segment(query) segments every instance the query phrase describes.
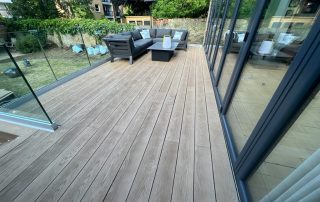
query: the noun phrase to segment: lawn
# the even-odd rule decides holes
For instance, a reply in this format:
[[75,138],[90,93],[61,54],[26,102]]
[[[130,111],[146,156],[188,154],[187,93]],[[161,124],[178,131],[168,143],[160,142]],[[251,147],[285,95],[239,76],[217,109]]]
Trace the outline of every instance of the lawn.
[[[56,81],[50,69],[48,64],[45,59],[44,54],[40,51],[41,52],[32,53],[16,57],[16,61],[34,90],[35,90],[52,83]],[[46,54],[54,72],[57,78],[60,79],[72,73],[89,66],[86,54],[84,52],[79,54],[73,53],[71,49],[63,49],[56,47],[45,50]],[[1,52],[0,67],[0,89],[5,89],[13,92],[18,97],[26,94],[30,92],[21,77],[14,78],[10,78],[3,74],[6,69],[10,67],[14,67],[14,65],[9,59],[5,52]],[[99,61],[104,60],[109,56],[107,55],[90,56],[91,63]],[[27,68],[23,63],[23,58],[27,58],[30,62],[32,66]]]

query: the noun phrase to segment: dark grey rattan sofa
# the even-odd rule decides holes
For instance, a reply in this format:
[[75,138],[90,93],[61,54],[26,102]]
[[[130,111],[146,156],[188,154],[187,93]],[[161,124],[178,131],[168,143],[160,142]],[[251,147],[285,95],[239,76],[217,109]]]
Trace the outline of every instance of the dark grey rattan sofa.
[[188,36],[188,30],[162,29],[149,29],[151,39],[143,39],[140,33],[141,29],[138,29],[132,32],[125,32],[118,34],[105,37],[103,39],[108,47],[111,55],[111,62],[113,62],[115,57],[124,58],[128,58],[130,64],[133,64],[133,59],[145,52],[146,52],[148,47],[157,42],[161,42],[163,40],[163,36],[166,35],[174,36],[176,31],[184,32],[183,33],[180,40],[171,40],[174,42],[179,42],[177,49],[187,50]]

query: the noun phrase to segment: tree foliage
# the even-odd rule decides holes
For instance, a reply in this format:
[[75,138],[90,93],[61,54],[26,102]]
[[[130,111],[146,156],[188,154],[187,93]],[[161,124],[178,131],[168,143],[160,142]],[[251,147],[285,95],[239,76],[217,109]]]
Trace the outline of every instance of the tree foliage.
[[93,15],[90,9],[90,6],[92,2],[92,0],[55,0],[56,7],[57,7],[59,12],[61,16],[69,18],[93,18]]
[[92,11],[91,13],[90,6],[93,0],[12,0],[12,4],[8,5],[10,11],[13,16],[17,18],[28,18],[47,19],[60,17],[71,18],[92,18],[93,16]]
[[152,15],[157,18],[179,18],[188,17],[193,18],[200,17],[206,15],[208,10],[209,4],[209,0],[158,0],[153,6],[152,11]]
[[10,13],[14,16],[12,17],[21,18],[32,18],[45,19],[54,18],[58,17],[58,12],[55,6],[55,5],[54,1],[50,0],[12,0],[12,4],[9,4],[8,6]]

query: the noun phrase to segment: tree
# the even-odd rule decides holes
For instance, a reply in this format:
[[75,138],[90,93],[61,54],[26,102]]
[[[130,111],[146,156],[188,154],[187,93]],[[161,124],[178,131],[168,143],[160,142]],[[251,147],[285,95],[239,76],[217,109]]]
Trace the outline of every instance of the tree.
[[12,0],[12,4],[8,5],[9,10],[13,16],[13,17],[20,18],[32,18],[45,19],[54,18],[58,17],[58,12],[55,6],[55,5],[54,1],[50,0]]
[[76,18],[74,17],[81,18],[92,18],[93,16],[92,12],[90,10],[90,6],[92,2],[92,0],[55,0],[55,3],[58,10],[60,14],[61,15],[68,18]]
[[159,0],[153,5],[152,12],[153,16],[157,18],[178,18],[189,17],[194,18],[202,16],[207,12],[209,5],[209,0]]
[[126,0],[111,0],[111,1],[113,8],[113,17],[115,22],[117,18],[117,14],[119,11],[119,6],[123,5],[128,1]]

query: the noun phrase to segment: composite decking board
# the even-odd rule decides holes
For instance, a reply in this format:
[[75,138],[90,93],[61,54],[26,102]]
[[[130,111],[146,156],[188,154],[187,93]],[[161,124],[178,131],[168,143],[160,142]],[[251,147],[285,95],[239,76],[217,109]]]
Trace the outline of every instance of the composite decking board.
[[[91,116],[86,116],[87,113],[84,113],[83,116],[85,118],[82,122],[81,121],[75,129],[71,131],[71,135],[72,134],[78,133],[75,131],[81,131],[83,127],[84,128],[85,128],[89,122],[86,120],[85,119],[88,118],[93,117]],[[13,177],[15,173],[16,172],[10,172],[12,171],[17,167],[20,171],[23,167],[22,166],[24,161],[28,158],[24,157],[22,162],[20,159],[17,159],[16,162],[17,162],[14,167],[11,163],[10,166],[9,164],[10,168],[8,171]],[[49,145],[48,140],[46,143],[46,140],[50,139],[52,136],[47,137],[49,138],[41,137],[43,139],[44,143],[42,144],[44,148],[43,150],[49,148],[50,143]],[[92,104],[97,100],[93,99],[91,99],[92,105],[90,106],[88,106],[84,109],[88,112],[90,112],[92,108],[97,105]],[[33,158],[35,157],[35,153],[37,152],[33,152],[31,156],[31,153],[26,153],[28,154]],[[133,78],[138,77],[139,74],[135,74]],[[34,144],[35,141],[32,141],[29,143]],[[106,92],[107,93],[103,93],[100,95],[105,95],[108,93]],[[64,128],[61,128],[60,131],[56,131],[59,133],[61,130],[62,129],[63,131]],[[0,189],[1,188],[2,188],[1,186],[5,186],[2,184],[0,184]],[[117,82],[111,87],[113,87],[119,82]],[[103,90],[107,91],[108,89],[107,87]],[[39,145],[36,146],[38,146],[39,154],[40,152]],[[129,75],[127,79],[131,79]],[[58,139],[56,138],[52,138],[53,140]],[[54,137],[59,137],[57,136],[53,136]],[[32,147],[28,148],[31,149],[32,149]],[[100,102],[96,102],[97,104]],[[83,103],[86,105],[88,104]],[[39,133],[42,134],[42,132]],[[39,137],[38,137],[39,139],[41,138]],[[2,166],[1,164],[0,168]],[[9,179],[8,176],[7,179]],[[81,118],[80,120],[82,120]],[[55,134],[57,135],[57,133]],[[69,138],[68,136],[67,138]],[[27,162],[29,162],[28,160]],[[80,125],[80,128],[79,126]],[[53,142],[54,144],[54,141]]]
[[18,126],[13,124],[2,122],[0,122],[0,127],[2,132],[5,132],[10,134],[14,134],[18,136],[17,138],[12,141],[9,142],[1,145],[0,148],[0,157],[3,156],[11,150],[17,146],[32,135],[34,133],[37,131],[36,129],[26,128],[22,126]]
[[[79,159],[75,158],[75,160],[71,163],[67,165],[69,166],[65,168],[54,181],[45,191],[43,194],[45,196],[49,199],[49,198],[54,200],[55,199],[59,198],[60,196],[72,181],[73,179],[72,177],[74,173],[76,173],[76,169],[74,168],[81,169],[81,166],[77,167],[80,163]],[[102,121],[92,123],[91,126],[96,129],[99,129],[92,141],[82,150],[80,154],[78,154],[77,153],[77,157],[84,157],[80,155],[86,153],[85,155],[89,154],[88,149],[92,152],[95,152],[94,148],[98,147],[104,138],[105,132],[107,129],[106,127],[112,127],[115,123],[121,116],[122,115],[121,110],[122,108],[120,108],[120,111],[115,112],[113,117],[109,121],[105,123],[105,127],[104,127],[100,128],[103,123]],[[136,94],[128,99],[126,101],[125,105],[121,106],[122,107],[123,107],[123,111],[128,108],[130,104],[138,94],[136,91]],[[81,158],[80,160],[85,164],[85,160],[90,158]],[[49,189],[50,190],[52,190],[53,188],[54,192],[50,193]],[[141,88],[137,89],[140,93],[141,89]],[[69,174],[70,170],[73,174]],[[153,76],[150,74],[146,75],[149,76]],[[48,171],[50,175],[50,170],[48,170]],[[30,194],[32,194],[32,191],[30,191]],[[49,196],[45,195],[49,193]],[[34,184],[37,186],[37,183]],[[143,77],[139,78],[142,79]],[[42,198],[39,199],[42,200]]]
[[[0,171],[0,182],[4,182],[5,187],[0,188],[0,201],[35,201],[76,201],[89,199],[111,201],[172,201],[182,200],[207,201],[238,201],[237,194],[219,119],[212,87],[203,50],[199,47],[190,47],[187,52],[180,51],[167,63],[150,61],[150,53],[142,57],[132,65],[128,65],[127,61],[108,62],[54,89],[40,97],[54,113],[55,118],[61,118],[63,126],[51,134],[34,130],[26,130],[26,134],[20,135],[25,139],[0,151],[0,168],[7,168]],[[93,96],[81,101],[89,93]],[[8,168],[12,165],[13,173],[9,173]],[[12,132],[19,130],[21,126],[12,129]],[[192,190],[188,195],[184,194],[187,190]],[[17,166],[20,160],[21,168]]]
[[[186,92],[190,66],[187,59],[183,65],[183,70],[181,74],[180,82],[178,87],[178,91],[175,96],[174,104],[168,127],[166,136],[158,163],[157,170],[152,183],[152,189],[149,197],[150,201],[171,201],[172,188],[173,184],[176,165],[178,148],[181,131],[182,120],[186,95]],[[140,192],[144,186],[138,179],[136,184],[140,185],[142,188],[138,186],[134,186],[130,193],[129,197],[130,201],[138,200],[144,196]],[[141,177],[139,178],[144,179],[144,174],[142,168],[140,172]],[[189,50],[186,58],[190,58],[192,53],[193,52]]]
[[196,65],[198,65],[194,63],[195,56],[196,57],[194,49],[193,53],[190,57],[192,61],[189,63],[190,67],[189,71],[185,104],[181,129],[181,134],[178,151],[176,168],[175,173],[172,194],[172,201],[193,201],[194,197],[193,194],[194,190],[193,186],[194,162],[194,143],[195,121],[195,77]]
[[[54,177],[54,173],[58,172],[62,169],[64,164],[63,162],[67,163],[69,159],[73,157],[78,151],[74,151],[68,152],[67,148],[64,156],[68,157],[63,157],[57,158],[54,163],[50,164],[50,158],[45,158],[46,155],[52,158],[57,155],[63,151],[62,145],[68,146],[70,143],[67,141],[62,141],[62,143],[57,147],[43,155],[33,163],[35,166],[30,166],[24,171],[28,174],[21,173],[21,175],[26,177],[18,177],[14,184],[13,182],[11,186],[5,187],[11,191],[2,190],[7,195],[13,196],[20,193],[18,189],[22,189],[24,184],[28,184],[32,179],[44,169],[48,166],[49,167],[45,170],[49,170],[48,172],[41,173],[41,175],[34,181],[32,185],[28,187],[28,191],[24,191],[24,195],[31,194],[27,198],[35,197],[36,196],[35,192],[45,188],[45,183],[49,183],[51,181],[49,179]],[[84,138],[88,138],[93,133],[95,133],[96,128],[101,127],[116,107],[121,103],[121,99],[125,98],[126,95],[130,96],[135,94],[135,92],[130,92],[131,89],[129,87],[119,91],[115,96],[104,102],[97,104],[95,109],[91,111],[89,116],[95,118],[89,126],[91,133],[86,130],[77,135],[77,138],[84,136]],[[23,200],[26,200],[25,196],[18,197]],[[54,172],[48,174],[50,170],[54,170]],[[71,145],[69,150],[74,150]],[[81,144],[81,141],[85,141],[81,139],[79,144]],[[88,119],[85,121],[89,121]],[[40,160],[44,159],[44,161]],[[1,199],[1,192],[0,197]]]
[[[67,107],[63,106],[67,104],[65,102],[64,105],[60,105],[59,108],[64,111],[67,111],[69,116],[71,116],[74,112],[75,114],[76,110],[71,113],[65,109]],[[54,118],[57,118],[55,119],[60,121],[58,122],[62,122],[64,118],[65,120],[66,118],[67,117],[61,116],[63,118],[60,118],[59,116]],[[35,140],[37,141],[41,138],[37,137],[36,137],[30,140],[30,142],[32,142],[33,145]],[[40,132],[41,137],[45,137],[45,136],[43,132]],[[68,90],[62,89],[64,90],[60,90],[64,92]],[[0,155],[1,156],[4,156],[5,154],[6,153],[2,153],[2,155]],[[83,85],[81,81],[80,86]],[[56,89],[55,89],[51,91],[56,91]],[[8,152],[10,148],[6,150]],[[30,137],[32,137],[31,135],[33,134],[30,134]],[[25,144],[28,140],[25,142],[24,142]],[[11,149],[13,148],[15,147],[11,147]],[[77,107],[80,109],[82,108]],[[32,132],[34,133],[37,131]],[[47,96],[50,97],[52,96]],[[25,133],[27,132],[26,130]],[[125,69],[124,67],[123,69]],[[77,80],[76,78],[75,80]],[[60,98],[61,100],[61,97]]]
[[196,99],[195,132],[195,155],[194,178],[194,201],[203,201],[201,202],[210,201],[216,201],[215,196],[214,180],[212,168],[211,148],[210,145],[209,128],[207,114],[205,95],[204,82],[201,60],[203,58],[197,58],[197,63],[200,67],[198,71],[196,71]]
[[[139,144],[135,144],[132,150],[132,154],[136,157],[131,159],[131,154],[126,160],[124,165],[117,176],[104,201],[125,201],[131,188],[133,181],[137,183],[140,189],[143,183],[145,189],[141,189],[137,192],[144,196],[144,199],[138,198],[133,199],[128,197],[128,201],[148,200],[149,195],[155,170],[160,153],[161,150],[162,140],[166,133],[166,125],[168,124],[171,114],[173,103],[171,96],[175,94],[180,81],[182,66],[179,65],[178,60],[173,58],[170,64],[171,68],[175,68],[175,73],[170,78],[171,82],[164,82],[162,86],[158,97],[153,101],[154,105],[159,106],[158,112],[154,115],[158,118],[154,124],[152,129],[149,133],[144,135],[148,138],[148,145],[144,144],[143,148],[140,148]],[[148,179],[148,182],[142,181],[142,179]],[[144,175],[140,175],[142,171]]]
[[[227,150],[223,135],[222,128],[218,115],[218,111],[212,87],[211,79],[208,73],[208,68],[206,64],[204,59],[200,61],[203,63],[202,68],[204,77],[204,81],[206,98],[207,110],[207,114],[209,126],[210,139],[211,145],[211,153],[212,159],[214,180],[216,197],[216,201],[239,201],[235,184],[227,152]],[[205,59],[204,53],[199,55]],[[200,51],[203,52],[203,50]]]
[[[131,147],[133,142],[145,119],[148,112],[159,92],[161,86],[166,80],[166,78],[170,78],[173,69],[169,68],[166,63],[165,74],[160,75],[158,82],[151,89],[149,97],[146,97],[139,110],[135,115],[134,119],[131,122],[128,129],[125,132],[121,141],[124,143],[119,144],[119,148],[110,154],[103,167],[83,197],[84,202],[85,201],[91,200],[95,201],[99,201],[103,200],[113,180],[117,173],[117,171],[121,166],[128,152]],[[124,144],[125,146],[121,146]],[[109,169],[114,168],[116,169]]]
[[[92,182],[103,165],[104,161],[113,150],[114,146],[118,144],[118,142],[122,135],[122,131],[125,130],[129,122],[132,118],[133,113],[138,106],[134,107],[133,105],[139,101],[137,101],[131,105],[128,110],[129,105],[122,109],[121,108],[118,110],[125,112],[124,116],[121,116],[116,119],[110,119],[112,123],[104,124],[104,128],[100,131],[102,135],[106,133],[109,134],[108,137],[98,144],[99,147],[94,150],[93,153],[88,162],[84,162],[84,167],[78,167],[77,164],[84,159],[83,155],[87,155],[89,149],[93,149],[90,147],[82,152],[82,159],[80,155],[78,160],[73,161],[67,168],[55,181],[46,191],[48,195],[49,194],[53,195],[53,193],[59,197],[59,193],[56,193],[55,187],[58,188],[64,180],[67,179],[68,182],[64,184],[70,185],[63,198],[70,198],[70,194],[72,198],[80,197],[79,201]],[[69,175],[68,170],[73,173],[76,172],[78,177],[74,180],[75,176]],[[142,89],[140,93],[148,93],[147,89]],[[140,96],[140,100],[144,98],[144,96]],[[44,193],[43,196],[45,198],[46,193]],[[120,114],[118,111],[115,115]],[[158,78],[154,77],[152,74],[152,78]],[[121,118],[120,122],[117,120]],[[60,193],[61,196],[64,193]]]
[[[49,112],[52,107],[54,107],[58,106],[62,102],[64,94],[64,91],[68,91],[72,90],[69,96],[72,97],[72,94],[78,93],[82,88],[79,87],[79,83],[82,84],[89,83],[97,76],[105,70],[105,68],[99,68],[99,71],[95,71],[95,74],[92,74],[92,71],[87,73],[89,74],[85,77],[80,77],[76,79],[77,81],[72,80],[65,85],[58,86],[58,87],[46,93],[45,96],[40,96],[39,98],[44,107],[45,107]],[[23,110],[21,111],[26,110],[31,112],[35,110],[37,110],[38,107],[33,103],[35,102],[28,102],[17,109]],[[108,68],[108,72],[106,72],[106,74],[107,78],[111,76],[117,72],[121,70],[119,65],[118,65],[113,68]]]

